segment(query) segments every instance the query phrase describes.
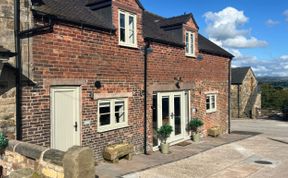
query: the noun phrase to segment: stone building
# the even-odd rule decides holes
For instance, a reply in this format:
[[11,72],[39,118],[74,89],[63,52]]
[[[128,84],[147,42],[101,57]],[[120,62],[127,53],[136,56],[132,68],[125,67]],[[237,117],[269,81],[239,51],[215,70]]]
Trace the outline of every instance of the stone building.
[[[58,149],[64,150],[73,145],[90,146],[94,151],[97,159],[101,159],[103,148],[109,144],[124,142],[134,143],[136,152],[142,152],[145,147],[149,150],[157,150],[159,143],[155,130],[167,122],[172,126],[174,131],[169,139],[170,144],[174,144],[190,138],[190,133],[186,130],[187,124],[192,117],[200,117],[205,123],[203,133],[205,134],[207,129],[216,125],[221,127],[224,133],[227,132],[229,113],[228,109],[229,79],[230,62],[233,56],[198,33],[199,28],[192,14],[187,14],[175,17],[165,18],[149,12],[136,0],[35,0],[32,5],[33,19],[27,18],[35,24],[34,28],[47,26],[54,28],[27,39],[28,54],[23,57],[25,76],[34,81],[34,85],[22,87],[22,136],[24,141]],[[147,129],[144,125],[144,77],[147,73]],[[147,71],[143,70],[145,60],[147,65]],[[144,52],[146,48],[150,49],[149,55]],[[147,139],[144,139],[145,128],[147,131]]]
[[[6,133],[9,138],[15,138],[15,113],[16,109],[15,102],[15,57],[10,57],[8,61],[0,60],[0,67],[2,67],[0,71],[0,130]],[[0,7],[0,44],[3,48],[13,52],[15,51],[14,28],[14,0],[1,0]],[[32,25],[32,14],[30,10],[30,0],[20,0],[21,6],[21,30],[29,29]],[[24,76],[30,76],[28,69],[29,61],[31,58],[31,39],[22,39],[22,60],[24,61],[22,67]],[[22,77],[27,79],[29,77]]]
[[255,75],[251,67],[240,67],[238,68],[233,68],[232,70],[231,91],[231,102],[232,118],[257,118],[261,113],[261,94],[259,90],[258,83]]

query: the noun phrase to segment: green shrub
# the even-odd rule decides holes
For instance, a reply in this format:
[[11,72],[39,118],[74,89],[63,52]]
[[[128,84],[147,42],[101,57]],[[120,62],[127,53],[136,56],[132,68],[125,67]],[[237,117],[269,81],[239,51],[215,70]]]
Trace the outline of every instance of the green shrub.
[[173,130],[172,126],[168,124],[164,124],[166,125],[162,125],[157,131],[158,136],[161,141],[161,142],[166,144],[167,139],[171,134]]
[[4,135],[3,133],[0,133],[0,149],[5,149],[8,145],[8,140]]
[[202,126],[204,125],[202,124],[204,124],[202,120],[198,118],[192,118],[192,120],[190,120],[189,125],[190,130],[192,130],[192,131],[197,133],[198,132],[198,128]]

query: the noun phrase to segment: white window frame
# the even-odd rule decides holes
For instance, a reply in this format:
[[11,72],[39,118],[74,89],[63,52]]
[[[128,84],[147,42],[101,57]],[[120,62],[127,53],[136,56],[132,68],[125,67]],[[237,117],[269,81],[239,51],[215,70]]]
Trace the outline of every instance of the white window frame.
[[[218,111],[217,110],[217,94],[213,94],[215,93],[211,94],[207,94],[205,97],[205,105],[206,113],[210,113]],[[216,107],[212,108],[212,99],[211,99],[214,95],[215,101],[215,106]],[[209,109],[207,109],[207,105],[206,107],[207,103],[207,97],[209,97]]]
[[[125,11],[123,10],[119,10],[118,15],[118,19],[119,35],[119,45],[128,47],[137,48],[137,15],[130,12]],[[129,17],[133,17],[134,19],[134,43],[129,42]],[[121,41],[121,37],[120,20],[120,14],[124,14],[125,18],[125,42]]]
[[[186,56],[192,57],[196,57],[195,52],[195,48],[196,50],[195,45],[195,33],[190,31],[186,31],[185,36],[185,52]],[[187,40],[187,34],[188,36],[188,53],[187,50],[187,42],[186,38]],[[193,42],[191,41],[191,37],[193,34]],[[192,43],[193,45],[193,49],[191,47]],[[192,52],[191,50],[193,50],[193,53]]]
[[[97,131],[99,132],[103,132],[111,130],[119,129],[128,126],[128,98],[118,98],[114,99],[104,99],[98,100],[98,104],[97,121],[97,129],[98,127]],[[105,102],[110,102],[110,123],[109,125],[101,126],[100,123],[100,104],[103,103],[107,103]],[[124,102],[124,113],[125,113],[124,117],[125,121],[121,123],[116,123],[115,110],[115,103],[118,101]]]

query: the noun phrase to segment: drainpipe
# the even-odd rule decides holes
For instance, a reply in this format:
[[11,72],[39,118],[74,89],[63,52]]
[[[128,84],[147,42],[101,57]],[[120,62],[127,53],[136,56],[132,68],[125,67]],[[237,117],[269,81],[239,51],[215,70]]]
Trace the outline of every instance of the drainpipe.
[[148,154],[147,151],[147,68],[148,54],[148,50],[150,47],[150,41],[147,41],[144,48],[144,154]]
[[241,85],[237,84],[237,108],[238,114],[238,118],[240,118],[240,86]]
[[232,133],[231,132],[231,64],[232,58],[231,58],[228,63],[228,70],[229,68],[228,73],[228,134]]
[[21,43],[19,35],[20,29],[20,0],[14,0],[14,33],[15,43],[16,63],[16,139],[18,140],[22,140],[22,129],[21,110],[21,66]]

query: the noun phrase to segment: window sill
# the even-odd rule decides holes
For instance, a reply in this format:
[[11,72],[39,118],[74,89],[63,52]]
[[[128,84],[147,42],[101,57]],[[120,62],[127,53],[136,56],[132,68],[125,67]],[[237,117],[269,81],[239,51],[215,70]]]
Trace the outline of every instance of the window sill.
[[100,133],[111,131],[119,129],[121,129],[126,128],[131,126],[129,125],[125,123],[126,124],[121,124],[120,126],[120,124],[117,126],[106,126],[98,127],[97,132]]
[[208,114],[211,114],[217,112],[217,110],[206,110],[207,115]]
[[133,44],[121,43],[120,41],[119,46],[129,48],[138,49],[138,48],[137,44]]
[[194,54],[187,54],[186,52],[185,56],[188,57],[192,58],[196,58],[196,55]]

